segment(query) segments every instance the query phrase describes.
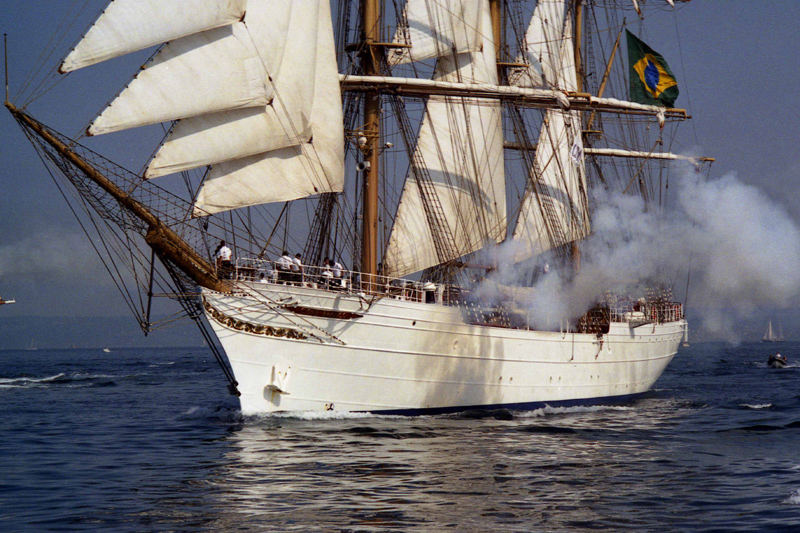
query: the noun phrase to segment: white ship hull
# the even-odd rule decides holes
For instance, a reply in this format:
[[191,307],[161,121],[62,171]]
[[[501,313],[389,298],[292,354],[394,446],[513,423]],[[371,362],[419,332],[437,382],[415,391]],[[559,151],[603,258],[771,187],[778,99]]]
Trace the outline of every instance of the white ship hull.
[[607,334],[568,333],[471,325],[464,321],[461,308],[385,297],[371,300],[363,296],[289,285],[241,283],[242,292],[231,295],[203,290],[205,313],[227,355],[238,384],[242,413],[251,414],[284,411],[328,410],[415,413],[452,411],[490,407],[531,408],[545,404],[591,403],[647,392],[674,356],[687,328],[684,319],[659,324],[651,323],[636,326],[613,321]]

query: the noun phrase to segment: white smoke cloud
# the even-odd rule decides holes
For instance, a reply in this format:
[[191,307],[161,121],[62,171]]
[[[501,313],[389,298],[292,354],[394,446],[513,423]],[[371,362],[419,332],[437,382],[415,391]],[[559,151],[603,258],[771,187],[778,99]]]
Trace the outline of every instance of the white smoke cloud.
[[739,307],[743,305],[785,307],[792,304],[800,291],[800,270],[796,269],[800,258],[800,229],[784,208],[753,186],[744,184],[731,174],[717,180],[704,182],[683,180],[679,192],[680,206],[695,229],[688,234],[690,250],[697,255],[697,272],[701,276],[696,287],[702,296],[714,303]]
[[[748,316],[760,307],[787,307],[797,303],[800,290],[800,228],[785,209],[754,186],[743,183],[734,174],[708,180],[688,167],[681,168],[673,187],[669,210],[647,209],[638,197],[601,191],[593,198],[592,235],[581,244],[581,269],[571,280],[566,273],[554,270],[541,277],[531,290],[516,294],[515,304],[529,310],[536,327],[555,327],[561,321],[580,316],[608,291],[638,297],[645,288],[664,282],[683,287],[691,268],[689,304],[703,309],[703,328],[718,333],[731,334],[738,319]],[[508,243],[500,248],[493,264],[500,265],[477,290],[478,296],[490,300],[503,300],[500,287],[522,283],[522,273],[511,261],[518,244]]]

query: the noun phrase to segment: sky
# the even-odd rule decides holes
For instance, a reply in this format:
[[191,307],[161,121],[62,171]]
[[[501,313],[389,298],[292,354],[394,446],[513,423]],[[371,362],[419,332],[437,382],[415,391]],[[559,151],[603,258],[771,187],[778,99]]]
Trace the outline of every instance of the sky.
[[[655,25],[648,19],[643,32],[632,11],[628,26],[668,60],[679,83],[680,95],[675,106],[688,109],[692,119],[680,128],[683,148],[716,159],[710,171],[712,179],[734,176],[741,182],[758,188],[778,209],[786,212],[796,224],[800,219],[800,206],[797,201],[800,178],[800,101],[793,92],[800,75],[798,69],[800,1],[739,0],[696,0],[679,4],[677,11],[661,13]],[[70,317],[78,322],[93,317],[120,317],[119,328],[137,329],[123,302],[31,146],[6,110],[0,113],[0,177],[0,297],[17,299],[16,305],[0,306],[0,322],[13,317],[16,330],[0,340],[0,348],[13,347],[10,340],[38,336],[47,344],[47,332],[41,330],[49,317]],[[34,0],[23,2],[6,0],[0,14],[0,29],[8,35],[11,100],[48,50],[52,39],[79,12],[82,20],[70,28],[63,43],[71,45],[106,3],[101,0]],[[30,107],[34,115],[65,133],[78,133],[130,77],[129,62],[114,60],[106,68],[118,81],[98,87],[87,74],[73,75]],[[130,168],[140,168],[142,161],[119,149],[120,144],[142,143],[135,134],[121,134],[114,155]],[[785,316],[798,316],[798,309],[793,303]],[[743,222],[734,218],[728,221],[733,229]],[[147,53],[134,58],[133,63],[143,63]],[[791,336],[791,318],[787,318],[786,333]],[[57,342],[69,342],[63,334]]]

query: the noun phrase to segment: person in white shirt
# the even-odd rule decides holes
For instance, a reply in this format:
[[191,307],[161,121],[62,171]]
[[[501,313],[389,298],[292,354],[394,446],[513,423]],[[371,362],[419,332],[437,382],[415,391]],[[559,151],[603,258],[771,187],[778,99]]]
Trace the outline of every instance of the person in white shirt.
[[291,277],[290,272],[294,263],[293,260],[289,254],[288,251],[284,250],[281,257],[276,261],[276,267],[278,271],[278,281],[289,281]]
[[300,253],[297,253],[293,259],[292,257],[292,264],[291,268],[293,276],[293,280],[302,284],[304,271]]
[[339,262],[331,261],[333,277],[336,281],[335,286],[342,288],[346,287],[344,278],[342,280],[344,273],[344,269],[343,265]]
[[230,277],[232,270],[231,260],[232,256],[232,251],[226,244],[224,240],[221,240],[215,251],[215,257],[217,269],[218,272],[221,277],[226,278]]

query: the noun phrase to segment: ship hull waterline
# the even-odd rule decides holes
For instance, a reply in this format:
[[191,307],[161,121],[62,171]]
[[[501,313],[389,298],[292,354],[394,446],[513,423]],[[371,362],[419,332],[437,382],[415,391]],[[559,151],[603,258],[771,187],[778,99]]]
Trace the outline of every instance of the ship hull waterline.
[[248,415],[287,411],[339,411],[396,414],[421,414],[487,408],[531,409],[545,405],[565,405],[613,402],[647,392],[673,358],[688,326],[684,320],[636,325],[612,321],[608,333],[598,334],[530,330],[467,324],[459,307],[389,298],[376,298],[304,287],[250,283],[244,291],[226,294],[203,290],[205,314],[226,354],[238,384],[242,414]]

